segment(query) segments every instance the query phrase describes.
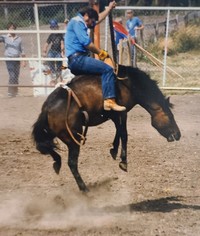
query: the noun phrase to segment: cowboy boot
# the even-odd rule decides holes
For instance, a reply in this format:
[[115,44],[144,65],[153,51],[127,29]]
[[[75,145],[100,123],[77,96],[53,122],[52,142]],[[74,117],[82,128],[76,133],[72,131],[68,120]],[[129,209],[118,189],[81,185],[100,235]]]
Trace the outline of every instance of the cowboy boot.
[[120,111],[125,111],[126,109],[127,108],[123,106],[119,106],[116,102],[115,99],[111,98],[113,99],[108,99],[104,100],[104,110],[109,111],[109,110]]

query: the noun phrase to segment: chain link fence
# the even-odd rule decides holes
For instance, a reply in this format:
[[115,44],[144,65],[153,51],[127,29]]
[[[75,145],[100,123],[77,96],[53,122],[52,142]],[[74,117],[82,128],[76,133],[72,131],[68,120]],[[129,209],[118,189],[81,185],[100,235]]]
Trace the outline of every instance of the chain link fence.
[[[127,18],[126,13],[126,9],[131,9],[134,11],[134,15],[139,17],[142,21],[144,26],[143,30],[138,32],[137,37],[137,41],[141,48],[137,49],[137,66],[142,69],[151,74],[151,77],[158,81],[160,86],[182,89],[189,88],[196,90],[200,89],[199,68],[200,58],[199,54],[200,50],[200,33],[199,29],[200,23],[200,8],[164,8],[156,7],[152,10],[148,10],[144,7],[131,7],[127,8],[123,7],[118,7],[114,14],[116,18],[120,17],[123,21],[123,26],[125,27]],[[128,50],[124,49],[124,64],[128,64],[127,57],[128,59]]]
[[[122,17],[124,27],[127,19],[126,14],[126,9],[133,9],[135,14],[141,19],[144,25],[144,30],[138,33],[138,43],[143,50],[137,48],[137,66],[141,69],[149,73],[153,79],[157,80],[160,86],[183,89],[187,88],[196,90],[200,89],[199,69],[200,59],[199,55],[200,47],[200,35],[199,31],[200,17],[200,8],[156,8],[134,7],[117,7],[113,12],[113,20],[117,17]],[[15,59],[16,60],[20,61],[25,60],[28,66],[20,68],[19,82],[21,94],[26,95],[30,95],[34,93],[34,89],[25,89],[22,87],[37,85],[43,84],[45,88],[40,88],[46,91],[50,80],[50,75],[44,73],[44,65],[49,61],[57,61],[60,59],[44,58],[42,51],[49,35],[55,31],[50,28],[50,21],[53,19],[58,22],[59,28],[56,32],[64,35],[66,26],[64,20],[69,19],[76,15],[77,11],[84,6],[88,5],[88,1],[82,1],[79,3],[63,3],[53,2],[33,3],[27,2],[13,4],[0,2],[0,36],[8,34],[7,26],[8,22],[12,22],[16,24],[17,28],[15,31],[17,35],[21,37],[26,57]],[[14,59],[10,58],[9,59],[4,56],[5,50],[5,46],[0,37],[0,67],[1,71],[0,88],[0,93],[3,97],[7,92],[7,85],[9,80],[9,76],[5,61]],[[112,56],[108,18],[100,26],[100,47],[106,49]],[[127,57],[128,51],[124,43],[123,62],[124,66],[128,64]],[[66,61],[63,57],[61,60]]]

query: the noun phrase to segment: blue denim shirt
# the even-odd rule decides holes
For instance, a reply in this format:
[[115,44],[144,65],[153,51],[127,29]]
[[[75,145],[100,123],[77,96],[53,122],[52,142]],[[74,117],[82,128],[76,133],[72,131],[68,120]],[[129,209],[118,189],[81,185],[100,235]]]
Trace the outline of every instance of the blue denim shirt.
[[78,14],[78,15],[70,20],[67,26],[66,34],[65,35],[65,49],[66,57],[68,57],[73,54],[77,52],[87,52],[86,46],[90,44],[91,42],[91,40],[88,32],[88,28],[84,21],[83,16],[80,14]]

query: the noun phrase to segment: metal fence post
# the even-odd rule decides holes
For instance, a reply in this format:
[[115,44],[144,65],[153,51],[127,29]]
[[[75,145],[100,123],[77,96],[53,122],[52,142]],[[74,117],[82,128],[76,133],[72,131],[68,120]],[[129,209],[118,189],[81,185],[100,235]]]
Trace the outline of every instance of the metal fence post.
[[107,52],[108,50],[108,17],[106,17],[105,22],[105,46],[104,47]]
[[166,69],[167,65],[167,56],[168,44],[167,46],[168,42],[168,38],[169,28],[169,23],[170,11],[168,8],[167,14],[166,25],[165,40],[164,55],[164,61],[163,76],[163,86],[165,86],[166,80],[166,71],[167,67]]
[[42,73],[41,66],[41,46],[40,42],[39,23],[38,8],[38,6],[36,2],[34,5],[34,14],[36,26],[37,36],[38,52],[39,69],[39,74],[41,78]]

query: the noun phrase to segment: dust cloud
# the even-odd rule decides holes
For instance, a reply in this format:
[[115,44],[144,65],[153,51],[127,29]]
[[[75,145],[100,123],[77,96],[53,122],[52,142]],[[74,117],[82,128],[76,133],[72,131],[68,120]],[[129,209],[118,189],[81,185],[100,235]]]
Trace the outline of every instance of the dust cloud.
[[[64,229],[74,227],[78,228],[83,226],[86,228],[108,226],[114,223],[117,218],[118,213],[111,210],[114,206],[111,202],[116,197],[110,193],[109,194],[105,191],[97,191],[96,193],[84,195],[84,194],[76,192],[76,193],[67,192],[61,193],[54,193],[49,195],[39,196],[33,196],[33,194],[27,193],[25,194],[13,193],[7,196],[0,196],[0,227],[35,229]],[[97,204],[100,199],[101,207]],[[103,201],[106,207],[102,206]],[[122,196],[117,196],[122,200]]]

